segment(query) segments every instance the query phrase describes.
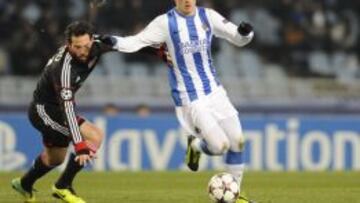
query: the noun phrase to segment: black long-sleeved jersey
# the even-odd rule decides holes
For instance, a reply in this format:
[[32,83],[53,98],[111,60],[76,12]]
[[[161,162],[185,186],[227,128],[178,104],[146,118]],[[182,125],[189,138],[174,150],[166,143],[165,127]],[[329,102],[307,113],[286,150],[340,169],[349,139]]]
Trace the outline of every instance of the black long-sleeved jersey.
[[41,75],[33,95],[33,102],[58,107],[64,112],[64,118],[68,125],[74,144],[78,143],[83,141],[76,119],[76,116],[74,108],[74,95],[93,70],[102,54],[112,50],[110,47],[98,41],[94,41],[90,51],[88,59],[86,62],[82,62],[71,56],[71,55],[65,46],[61,47],[57,53],[49,60],[42,74]]
[[[86,62],[82,62],[71,56],[65,45],[59,49],[59,50],[48,62],[45,69],[41,75],[33,95],[33,103],[48,105],[60,109],[63,113],[63,117],[67,124],[74,143],[74,145],[83,141],[78,124],[77,125],[75,110],[74,95],[93,70],[100,58],[102,54],[111,51],[115,51],[110,45],[96,40],[91,47],[88,59]],[[164,56],[163,50],[148,47],[141,50],[141,52],[153,55],[159,55],[164,61],[168,60]]]

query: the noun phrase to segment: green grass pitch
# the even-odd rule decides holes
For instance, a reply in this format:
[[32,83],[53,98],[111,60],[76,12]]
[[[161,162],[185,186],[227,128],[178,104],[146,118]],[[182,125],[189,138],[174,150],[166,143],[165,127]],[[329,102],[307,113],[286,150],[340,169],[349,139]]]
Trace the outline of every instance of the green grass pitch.
[[[82,172],[78,177],[75,183],[75,187],[80,195],[89,203],[201,203],[210,203],[207,195],[206,190],[207,181],[216,172],[198,172],[198,173],[186,172]],[[260,203],[360,203],[360,172],[305,172],[301,173],[293,172],[248,172],[245,176],[243,187],[250,198],[255,200]],[[11,203],[22,202],[20,197],[11,189],[9,183],[11,179],[21,174],[19,173],[6,173],[0,173],[0,203]],[[36,183],[35,187],[38,191],[37,196],[38,202],[45,203],[59,202],[51,197],[50,185],[55,181],[58,174],[53,172]]]

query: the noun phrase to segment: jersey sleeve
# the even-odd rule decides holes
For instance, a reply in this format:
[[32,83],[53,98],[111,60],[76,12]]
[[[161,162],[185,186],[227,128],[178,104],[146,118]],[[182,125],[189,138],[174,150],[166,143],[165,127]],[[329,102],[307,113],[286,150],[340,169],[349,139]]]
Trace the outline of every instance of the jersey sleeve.
[[59,84],[60,88],[58,94],[60,101],[60,105],[62,105],[65,119],[66,119],[74,145],[81,143],[84,141],[80,133],[80,129],[77,120],[74,107],[74,94],[73,89],[71,85],[72,72],[71,69],[71,62],[72,58],[69,53],[67,53],[64,59],[60,73],[57,77],[60,77]]
[[114,36],[116,40],[116,45],[115,43],[114,49],[115,49],[121,52],[131,53],[139,50],[144,47],[158,45],[164,43],[166,39],[166,23],[164,23],[165,17],[164,15],[156,17],[152,22],[150,22],[149,24],[146,28],[139,33],[133,36],[129,36],[125,37]]
[[237,26],[233,23],[229,21],[220,14],[219,13],[212,9],[207,9],[207,13],[209,17],[211,25],[212,25],[214,34],[216,36],[225,39],[234,44],[238,46],[244,46],[249,43],[252,39],[254,35],[252,31],[249,35],[245,36],[240,35],[237,30]]

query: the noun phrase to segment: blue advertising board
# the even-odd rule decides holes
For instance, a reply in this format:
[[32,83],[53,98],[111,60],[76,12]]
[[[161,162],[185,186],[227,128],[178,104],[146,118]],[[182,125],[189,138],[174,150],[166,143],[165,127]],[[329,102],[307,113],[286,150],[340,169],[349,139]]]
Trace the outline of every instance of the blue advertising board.
[[[246,139],[246,148],[244,152],[248,170],[257,170],[286,171],[311,170],[360,170],[360,116],[324,116],[304,115],[296,116],[280,115],[254,116],[249,115],[240,117]],[[87,117],[105,132],[106,137],[94,163],[89,169],[98,171],[109,170],[129,170],[133,171],[146,170],[186,170],[183,160],[186,148],[186,133],[180,129],[176,118],[173,114],[163,114],[142,118],[135,115],[121,115],[113,117],[107,117],[99,115],[91,115]],[[0,171],[20,170],[29,167],[34,159],[42,150],[41,138],[39,134],[30,124],[25,114],[0,114]],[[202,156],[200,167],[203,170],[212,169],[220,169],[224,167],[223,158]]]

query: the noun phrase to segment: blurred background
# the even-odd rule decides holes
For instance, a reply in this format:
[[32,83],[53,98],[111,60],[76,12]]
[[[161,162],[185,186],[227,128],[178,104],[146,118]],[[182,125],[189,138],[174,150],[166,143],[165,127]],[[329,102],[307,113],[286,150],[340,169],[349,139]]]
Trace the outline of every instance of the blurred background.
[[[249,168],[257,170],[327,170],[360,169],[360,14],[360,0],[254,0],[250,1],[234,0],[201,0],[198,5],[213,8],[236,24],[246,20],[254,26],[255,37],[252,43],[240,49],[222,40],[214,40],[213,54],[218,73],[231,99],[240,112],[245,133],[250,143],[246,151]],[[8,152],[25,154],[22,162],[14,166],[5,160],[0,169],[6,170],[22,168],[29,164],[37,149],[27,150],[28,142],[38,145],[39,141],[28,137],[20,141],[19,137],[37,133],[26,120],[26,109],[39,76],[47,61],[63,43],[63,32],[67,24],[75,20],[83,19],[92,21],[98,33],[107,33],[124,36],[137,33],[155,17],[173,7],[173,2],[168,0],[108,0],[97,12],[89,9],[89,2],[85,0],[0,0],[0,131],[3,137],[0,153]],[[77,95],[78,111],[87,115],[107,132],[109,143],[118,143],[104,146],[115,149],[104,152],[106,161],[98,165],[98,170],[107,169],[183,169],[181,162],[186,143],[184,133],[179,130],[173,111],[173,103],[170,97],[166,66],[157,56],[115,53],[105,54],[98,66]],[[148,142],[156,144],[158,152],[170,153],[163,165],[153,164],[149,151]],[[221,162],[204,162],[203,168],[221,167]],[[139,153],[137,144],[141,145]]]
[[[198,4],[213,8],[235,23],[243,21],[251,22],[255,26],[256,37],[252,43],[243,48],[232,46],[224,40],[216,40],[212,49],[218,73],[230,96],[237,106],[244,107],[244,111],[251,110],[296,108],[300,106],[302,110],[313,107],[317,110],[346,110],[350,107],[359,113],[360,105],[360,85],[358,81],[360,74],[360,39],[359,2],[350,0],[304,0],[300,1],[288,0],[248,1],[230,0],[201,0]],[[173,7],[173,2],[168,0],[147,1],[143,0],[108,0],[95,15],[90,12],[88,0],[69,0],[57,1],[35,0],[28,1],[14,0],[0,0],[0,106],[5,107],[9,105],[20,107],[25,105],[29,102],[36,80],[47,61],[63,42],[63,31],[69,22],[81,19],[90,19],[96,26],[98,32],[119,35],[130,35],[139,32],[149,21]],[[79,104],[95,107],[100,107],[108,103],[113,103],[127,110],[144,103],[152,107],[169,110],[173,110],[167,82],[167,68],[157,57],[144,54],[127,54],[111,53],[104,56],[91,79],[87,81],[78,98]]]

